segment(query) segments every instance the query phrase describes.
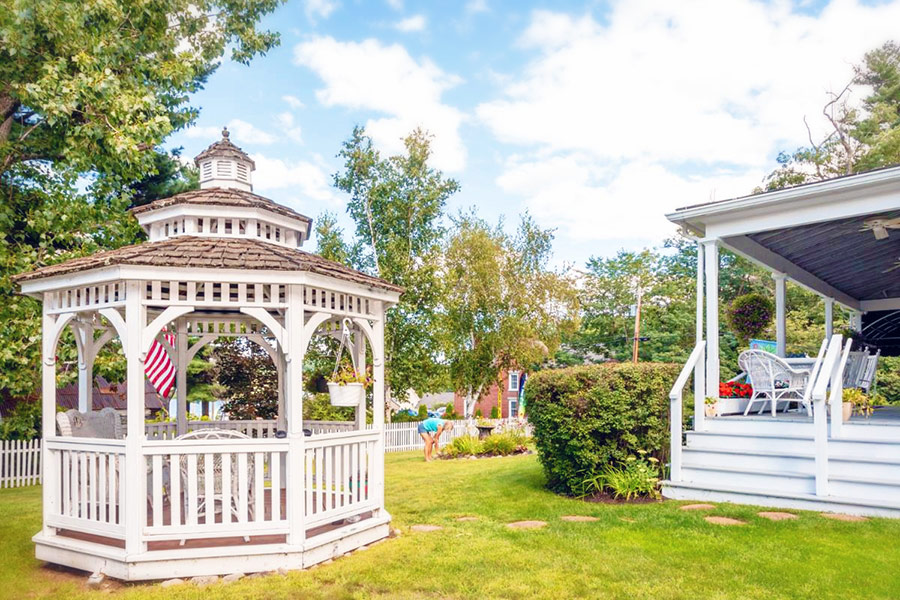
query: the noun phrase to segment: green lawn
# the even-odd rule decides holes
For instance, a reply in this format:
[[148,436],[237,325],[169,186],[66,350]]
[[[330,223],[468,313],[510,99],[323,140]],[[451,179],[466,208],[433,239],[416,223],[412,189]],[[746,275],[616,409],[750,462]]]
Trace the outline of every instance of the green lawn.
[[[680,511],[674,502],[648,505],[601,505],[560,498],[542,489],[543,477],[535,456],[423,463],[420,454],[390,454],[387,459],[387,505],[403,535],[346,558],[303,572],[293,572],[202,589],[186,586],[164,589],[151,585],[116,586],[106,591],[90,591],[83,587],[84,577],[37,565],[29,537],[40,527],[40,488],[0,491],[0,598],[90,598],[110,597],[134,599],[229,598],[569,598],[817,598],[900,598],[900,521],[873,519],[863,523],[835,522],[814,513],[802,513],[796,521],[771,522],[757,517],[753,508],[721,504],[713,513],[747,520],[747,525],[728,527],[707,524],[702,513]],[[505,528],[507,522],[526,519],[546,520],[550,526],[538,531],[516,531]],[[569,523],[558,520],[567,513],[599,516],[598,522]],[[419,523],[442,525],[444,530],[426,533],[408,532],[408,526]],[[456,516],[478,516],[477,522],[456,522]]]

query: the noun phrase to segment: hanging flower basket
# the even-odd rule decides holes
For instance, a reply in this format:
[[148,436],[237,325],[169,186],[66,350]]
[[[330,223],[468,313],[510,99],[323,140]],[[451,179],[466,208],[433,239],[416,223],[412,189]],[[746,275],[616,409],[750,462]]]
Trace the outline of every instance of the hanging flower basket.
[[331,405],[341,407],[357,407],[363,403],[365,396],[365,386],[361,383],[338,383],[330,382],[327,384]]

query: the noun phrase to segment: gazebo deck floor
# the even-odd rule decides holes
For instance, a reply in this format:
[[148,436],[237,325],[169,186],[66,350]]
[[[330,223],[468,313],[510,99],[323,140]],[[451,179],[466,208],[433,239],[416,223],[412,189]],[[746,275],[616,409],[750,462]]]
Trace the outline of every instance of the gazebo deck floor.
[[[167,540],[149,541],[147,551],[179,550],[183,549],[278,544],[286,543],[286,535],[282,534],[268,535],[248,535],[248,542],[241,536],[198,538],[191,538],[184,540]],[[56,533],[61,536],[88,542],[119,548],[125,548],[124,540],[104,536],[85,532],[60,529]],[[344,518],[333,522],[306,529],[306,539],[310,539],[346,526]],[[165,498],[162,521],[167,524],[171,523],[171,502]],[[267,508],[264,520],[271,520],[270,500],[271,490],[265,490],[266,497],[264,504]],[[281,490],[281,514],[286,515],[286,490]],[[372,510],[358,514],[361,522],[373,517]],[[222,523],[222,513],[218,511],[215,515],[215,522]],[[152,522],[152,509],[148,503],[148,520]],[[200,517],[201,523],[204,517]]]

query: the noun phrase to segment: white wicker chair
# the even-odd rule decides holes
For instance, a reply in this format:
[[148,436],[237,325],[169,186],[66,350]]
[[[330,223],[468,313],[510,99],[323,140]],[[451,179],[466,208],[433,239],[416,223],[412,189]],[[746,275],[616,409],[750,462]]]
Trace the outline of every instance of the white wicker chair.
[[746,350],[738,358],[739,367],[746,373],[753,390],[752,395],[743,415],[747,415],[755,402],[763,402],[759,415],[765,410],[765,402],[769,402],[771,406],[771,415],[775,416],[778,402],[786,400],[804,403],[804,394],[809,376],[809,371],[794,369],[782,359],[771,353],[760,350]]
[[[215,454],[213,460],[214,480],[214,490],[212,498],[205,498],[205,486],[198,486],[197,509],[198,516],[206,516],[211,503],[212,505],[212,515],[224,511],[222,464],[221,454]],[[219,440],[252,439],[240,431],[211,428],[203,428],[178,436],[176,440]],[[238,510],[239,476],[237,461],[231,461],[231,497],[229,509],[235,517],[240,518]],[[188,463],[186,455],[182,455],[180,461],[180,468],[182,480],[182,489],[186,489],[186,483],[188,479]],[[205,477],[205,461],[197,460],[196,476],[198,481],[203,481]],[[248,494],[248,512],[253,519],[253,488],[249,485]],[[254,468],[252,454],[248,459],[248,470],[251,474]],[[184,515],[188,510],[188,499],[185,493],[184,500]],[[249,541],[249,536],[244,536],[245,541]]]
[[82,437],[108,439],[124,439],[124,430],[119,412],[110,407],[106,407],[99,411],[92,411],[84,413],[74,409],[56,414],[57,426],[62,437]]

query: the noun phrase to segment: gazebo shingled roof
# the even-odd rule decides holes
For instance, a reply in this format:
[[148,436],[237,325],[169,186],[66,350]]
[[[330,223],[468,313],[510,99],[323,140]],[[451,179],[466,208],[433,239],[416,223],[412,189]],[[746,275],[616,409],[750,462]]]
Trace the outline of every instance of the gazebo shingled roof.
[[70,260],[14,276],[14,281],[21,282],[115,265],[166,266],[196,268],[218,268],[310,272],[393,291],[403,291],[400,287],[379,278],[362,273],[341,264],[301,250],[288,248],[252,239],[240,238],[213,238],[184,235],[157,242],[145,242]]
[[246,191],[234,188],[211,188],[188,191],[140,206],[131,209],[132,214],[136,215],[172,206],[185,204],[236,207],[260,208],[291,218],[303,220],[311,224],[312,220],[308,217],[262,196]]
[[239,159],[250,163],[251,167],[255,167],[255,163],[238,147],[230,141],[229,134],[227,127],[222,130],[222,139],[216,141],[195,157],[195,164],[199,166],[200,161],[212,157],[217,157]]

